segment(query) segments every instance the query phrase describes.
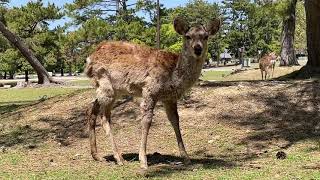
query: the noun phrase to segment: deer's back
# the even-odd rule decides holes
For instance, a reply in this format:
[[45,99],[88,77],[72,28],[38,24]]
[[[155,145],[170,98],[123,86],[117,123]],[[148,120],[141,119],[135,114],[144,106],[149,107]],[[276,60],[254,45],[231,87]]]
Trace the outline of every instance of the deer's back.
[[146,79],[154,81],[165,81],[170,77],[174,70],[180,55],[173,53],[154,49],[146,46],[125,42],[103,42],[98,47],[96,51],[89,56],[86,68],[86,74],[91,78],[98,82],[101,77],[108,76],[116,88],[125,88],[147,84]]

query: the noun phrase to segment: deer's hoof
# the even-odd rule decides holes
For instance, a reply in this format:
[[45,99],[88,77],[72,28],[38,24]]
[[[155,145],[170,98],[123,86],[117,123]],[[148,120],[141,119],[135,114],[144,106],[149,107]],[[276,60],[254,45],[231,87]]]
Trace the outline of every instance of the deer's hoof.
[[147,170],[148,168],[148,167],[147,163],[141,163],[140,167],[142,171],[143,170]]
[[104,159],[100,157],[96,154],[92,154],[92,156],[95,161],[99,161],[100,162],[104,161]]

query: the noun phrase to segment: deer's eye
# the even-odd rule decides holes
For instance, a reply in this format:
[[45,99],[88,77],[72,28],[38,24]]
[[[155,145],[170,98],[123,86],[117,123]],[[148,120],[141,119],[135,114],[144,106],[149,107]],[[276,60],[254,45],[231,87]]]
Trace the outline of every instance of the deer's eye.
[[192,38],[188,35],[184,36],[186,37],[186,39],[190,40]]

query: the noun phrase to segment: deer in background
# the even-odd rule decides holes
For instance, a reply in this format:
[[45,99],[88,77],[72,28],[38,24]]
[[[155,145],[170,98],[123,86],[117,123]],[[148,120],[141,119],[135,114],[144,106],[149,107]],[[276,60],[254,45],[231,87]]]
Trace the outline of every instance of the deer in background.
[[272,52],[268,54],[263,56],[259,61],[259,67],[261,71],[262,80],[267,80],[270,76],[270,71],[272,71],[272,77],[273,77],[276,61],[280,58],[273,52]]
[[92,157],[96,160],[102,160],[98,155],[97,151],[95,129],[97,116],[101,114],[102,125],[107,135],[109,135],[114,157],[118,164],[122,165],[124,160],[116,145],[116,141],[112,133],[111,110],[116,99],[124,95],[130,95],[136,97],[142,97],[142,101],[140,107],[142,115],[141,122],[141,140],[139,153],[139,157],[141,168],[148,169],[146,151],[147,138],[153,117],[155,105],[159,101],[163,102],[167,116],[174,130],[181,156],[185,159],[185,164],[189,164],[190,160],[185,148],[182,138],[179,125],[179,117],[177,109],[177,100],[198,80],[205,60],[207,56],[207,48],[208,37],[214,35],[220,29],[220,19],[214,19],[209,22],[207,26],[197,25],[189,28],[189,24],[183,17],[177,17],[174,21],[174,28],[177,33],[183,36],[183,46],[180,54],[168,52],[126,42],[105,42],[100,45],[95,52],[87,58],[86,71],[87,76],[95,82],[96,90],[96,99],[92,104],[88,111],[89,133],[91,152]]

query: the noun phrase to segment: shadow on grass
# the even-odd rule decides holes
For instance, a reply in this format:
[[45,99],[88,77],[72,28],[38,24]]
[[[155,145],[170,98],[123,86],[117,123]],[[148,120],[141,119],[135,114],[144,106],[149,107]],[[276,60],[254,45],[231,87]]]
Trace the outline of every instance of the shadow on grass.
[[[66,119],[59,116],[40,117],[39,120],[41,122],[45,122],[49,124],[50,128],[36,128],[28,124],[23,126],[19,126],[7,125],[7,128],[13,128],[11,131],[0,134],[0,146],[4,146],[8,147],[18,145],[36,146],[38,144],[42,143],[48,139],[48,138],[52,138],[63,145],[67,146],[71,143],[69,138],[72,137],[81,138],[86,137],[85,128],[85,110],[80,108],[74,108],[71,115]],[[26,104],[17,105],[15,104],[10,104],[3,106],[1,116],[4,119],[9,117],[14,118],[7,122],[10,123],[15,123],[12,121],[18,120],[22,113],[25,113],[22,111],[17,111],[24,108],[28,108],[28,111],[32,111],[35,109],[41,108],[46,109],[42,106],[45,106],[48,101],[55,103],[63,98],[71,98],[82,92],[86,90],[78,90],[66,95],[60,95],[48,98],[47,100],[42,99],[34,101],[31,101]],[[4,130],[0,128],[0,132]],[[0,108],[1,111],[1,105]]]
[[288,81],[283,79],[284,80],[252,80],[226,81],[203,81],[198,84],[200,88],[201,87],[213,87],[211,88],[220,87],[228,87],[242,85],[248,85],[253,87],[270,86],[276,85],[279,84],[292,84],[292,81]]
[[18,144],[27,145],[28,145],[29,148],[33,148],[37,145],[36,144],[40,143],[45,139],[47,138],[49,131],[50,130],[44,129],[34,129],[27,125],[25,126],[20,126],[16,128],[8,133],[1,135],[0,136],[0,146],[4,146],[8,147],[13,146]]
[[[177,156],[169,155],[165,155],[155,152],[157,153],[149,154],[147,155],[149,168],[148,169],[148,170],[143,173],[143,176],[148,177],[157,177],[166,176],[169,174],[175,173],[177,171],[192,171],[196,170],[200,168],[205,169],[206,169],[229,168],[231,168],[237,165],[232,162],[225,161],[221,159],[215,159],[210,157],[196,158],[191,158],[191,164],[189,165],[185,165],[181,162],[183,162],[183,158]],[[126,153],[128,154],[123,154],[123,158],[127,161],[130,162],[135,161],[139,161],[138,159],[139,155],[136,153]],[[103,157],[108,161],[112,161],[115,162],[115,159],[111,156],[105,156],[107,157]]]
[[276,80],[300,80],[311,79],[315,79],[319,80],[320,78],[320,68],[317,67],[307,66],[308,65],[304,66],[300,69],[292,72],[283,76],[276,78]]
[[[320,142],[320,84],[317,81],[305,82],[303,84],[298,82],[292,82],[277,91],[268,91],[262,90],[258,93],[255,91],[247,95],[246,99],[261,102],[264,108],[262,112],[246,113],[233,113],[225,112],[219,115],[223,121],[235,123],[240,126],[252,129],[254,132],[245,137],[240,144],[246,144],[250,142],[255,146],[260,149],[269,147],[271,143],[285,140],[284,144],[279,145],[279,148],[285,149],[290,147],[295,143],[306,140],[312,140],[316,142]],[[247,112],[251,112],[249,108]]]

